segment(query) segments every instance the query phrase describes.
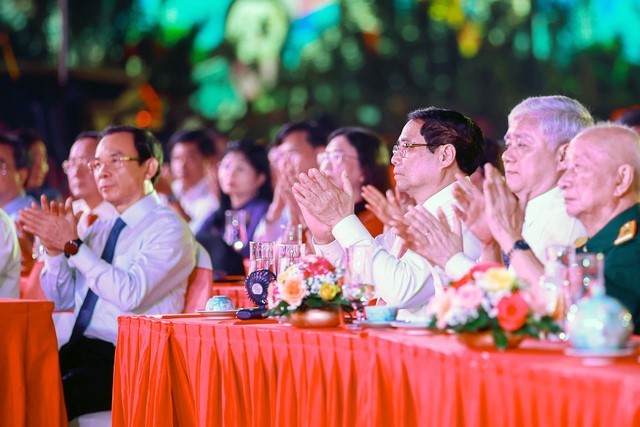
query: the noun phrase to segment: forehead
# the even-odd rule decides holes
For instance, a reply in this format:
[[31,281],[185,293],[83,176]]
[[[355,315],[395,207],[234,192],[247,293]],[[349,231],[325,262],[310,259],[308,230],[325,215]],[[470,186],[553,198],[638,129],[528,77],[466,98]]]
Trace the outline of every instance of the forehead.
[[411,120],[406,123],[402,130],[399,140],[415,140],[422,137],[420,133],[421,129],[425,122],[421,120]]
[[96,157],[101,157],[113,155],[118,155],[135,156],[138,154],[134,144],[134,139],[132,134],[128,132],[118,132],[104,136],[100,141],[96,149]]
[[282,142],[279,146],[279,150],[282,152],[308,150],[313,148],[311,144],[307,141],[307,133],[303,131],[297,131],[289,134],[284,138]]
[[13,149],[11,146],[4,144],[0,144],[0,161],[6,162],[9,165],[14,165],[14,154]]
[[509,121],[509,125],[507,133],[507,136],[528,135],[533,134],[537,134],[539,131],[539,126],[540,122],[539,118],[524,114],[523,115],[517,116]]
[[196,142],[192,141],[182,141],[175,144],[172,149],[171,155],[184,154],[191,154],[191,155],[200,153]]
[[351,144],[348,139],[343,135],[339,135],[330,140],[326,148],[326,151],[343,151],[347,154],[351,155],[356,153],[356,149]]
[[90,158],[95,156],[96,148],[98,143],[96,139],[92,138],[82,138],[73,143],[71,148],[69,158]]
[[221,162],[221,163],[230,164],[235,164],[242,163],[249,164],[249,162],[245,155],[242,153],[234,151],[227,153],[223,158]]

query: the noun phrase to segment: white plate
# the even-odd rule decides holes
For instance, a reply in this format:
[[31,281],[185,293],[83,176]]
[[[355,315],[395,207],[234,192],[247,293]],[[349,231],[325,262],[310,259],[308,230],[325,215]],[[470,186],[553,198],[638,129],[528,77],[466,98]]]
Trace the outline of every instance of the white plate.
[[241,309],[226,310],[222,311],[206,311],[206,309],[196,309],[197,312],[202,316],[218,318],[229,318],[236,317],[237,312]]
[[594,350],[580,349],[568,348],[563,352],[569,356],[589,358],[607,358],[622,357],[631,355],[635,352],[633,348],[607,349]]
[[393,322],[389,321],[383,321],[377,322],[365,320],[360,321],[356,320],[354,320],[352,324],[367,328],[389,328]]
[[395,322],[391,322],[391,326],[395,328],[402,329],[427,329],[428,327],[428,323],[426,322],[401,321],[400,321],[393,321]]

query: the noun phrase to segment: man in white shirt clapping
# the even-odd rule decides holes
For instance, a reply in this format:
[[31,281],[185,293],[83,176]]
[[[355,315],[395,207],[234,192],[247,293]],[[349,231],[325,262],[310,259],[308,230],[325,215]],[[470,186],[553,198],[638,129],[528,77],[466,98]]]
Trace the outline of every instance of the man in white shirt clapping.
[[79,239],[70,198],[59,214],[43,204],[43,210],[28,208],[19,214],[26,230],[35,234],[40,238],[46,249],[45,266],[41,278],[43,292],[55,303],[58,310],[75,309],[76,320],[70,340],[60,349],[60,361],[68,418],[72,419],[85,413],[110,409],[115,348],[117,336],[117,317],[124,314],[177,313],[183,310],[188,276],[195,266],[195,245],[193,236],[185,222],[160,203],[153,186],[159,175],[163,157],[160,144],[150,132],[129,126],[109,127],[103,133],[90,165],[99,190],[103,198],[114,206],[119,214],[117,218],[96,220],[83,239]]
[[[300,174],[300,181],[294,185],[294,195],[302,210],[309,228],[313,234],[316,252],[325,257],[335,264],[340,264],[345,249],[350,246],[363,243],[373,245],[373,281],[378,295],[390,305],[400,308],[399,317],[407,319],[424,317],[426,305],[430,299],[448,280],[443,270],[412,251],[405,251],[393,228],[374,239],[355,216],[352,190],[345,172],[342,177],[343,188],[336,188],[318,169],[311,169],[308,174]],[[453,219],[453,200],[452,190],[458,174],[468,175],[476,171],[484,146],[483,134],[475,122],[455,111],[431,107],[411,112],[393,151],[394,176],[398,188],[435,215],[441,210],[450,223]],[[464,253],[474,259],[479,256],[480,248],[477,239],[464,228]]]

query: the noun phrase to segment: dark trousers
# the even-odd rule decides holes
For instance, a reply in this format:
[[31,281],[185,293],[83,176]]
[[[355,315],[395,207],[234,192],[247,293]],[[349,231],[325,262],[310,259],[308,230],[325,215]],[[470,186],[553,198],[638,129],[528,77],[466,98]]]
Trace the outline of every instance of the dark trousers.
[[111,410],[114,366],[115,347],[112,343],[100,340],[83,337],[75,344],[66,344],[60,349],[59,356],[64,393],[68,419],[72,420],[83,414]]

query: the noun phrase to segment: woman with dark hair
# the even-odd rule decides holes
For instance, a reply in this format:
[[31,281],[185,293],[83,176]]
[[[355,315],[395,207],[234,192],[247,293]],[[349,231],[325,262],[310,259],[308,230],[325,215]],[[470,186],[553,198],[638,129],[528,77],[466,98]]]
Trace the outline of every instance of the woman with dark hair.
[[220,208],[205,220],[196,238],[210,253],[214,271],[224,271],[229,274],[244,274],[243,258],[249,258],[249,249],[247,244],[237,253],[223,241],[226,210],[244,210],[247,215],[247,241],[252,240],[256,227],[267,211],[272,199],[272,192],[270,170],[266,149],[252,141],[243,140],[230,142],[224,152],[218,170],[218,180],[221,192]]
[[341,174],[346,170],[354,192],[355,204],[355,213],[371,234],[377,236],[383,232],[383,223],[371,212],[365,209],[365,201],[362,196],[362,187],[372,185],[383,193],[391,186],[388,172],[389,156],[385,145],[379,137],[369,130],[356,127],[343,127],[332,132],[328,138],[329,142],[325,151],[318,154],[317,158],[320,169],[334,185],[342,188]]

